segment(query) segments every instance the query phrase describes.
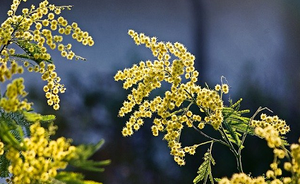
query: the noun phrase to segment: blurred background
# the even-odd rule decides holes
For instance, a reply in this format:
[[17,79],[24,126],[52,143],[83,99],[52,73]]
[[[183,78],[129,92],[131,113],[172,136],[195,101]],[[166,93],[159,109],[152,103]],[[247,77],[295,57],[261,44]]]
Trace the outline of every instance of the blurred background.
[[[74,5],[71,11],[65,11],[61,14],[71,22],[76,21],[82,29],[88,31],[93,37],[96,44],[92,47],[85,47],[68,38],[64,40],[73,42],[73,49],[76,54],[85,57],[88,61],[69,61],[60,57],[60,53],[53,51],[52,56],[57,67],[57,71],[67,89],[66,93],[61,96],[61,110],[55,111],[47,106],[42,88],[44,84],[40,79],[40,75],[33,73],[26,73],[26,88],[29,93],[29,99],[34,102],[36,110],[44,114],[55,114],[57,118],[56,123],[59,127],[59,135],[73,138],[75,144],[86,143],[94,143],[103,138],[106,142],[102,149],[92,157],[96,160],[111,159],[112,162],[103,173],[87,173],[87,179],[92,179],[109,184],[143,184],[159,183],[163,184],[192,183],[207,147],[199,147],[194,157],[186,156],[186,166],[180,167],[176,165],[169,153],[166,142],[162,140],[162,136],[153,137],[150,128],[150,121],[130,138],[122,138],[121,131],[127,119],[117,117],[118,111],[127,95],[127,91],[123,90],[121,82],[115,82],[113,76],[118,70],[130,67],[141,60],[153,59],[151,52],[142,46],[137,47],[127,34],[128,29],[132,29],[150,36],[155,36],[161,41],[182,42],[196,57],[196,69],[200,72],[199,79],[199,84],[208,83],[211,87],[220,82],[221,76],[225,76],[230,86],[230,94],[224,97],[225,103],[230,97],[234,101],[243,98],[241,109],[251,109],[250,117],[259,106],[268,106],[277,115],[291,126],[291,131],[288,135],[288,141],[292,143],[297,141],[300,134],[299,118],[300,96],[300,64],[299,60],[300,48],[300,1],[294,0],[246,0],[242,1],[234,0],[225,0],[221,1],[213,0],[104,0],[48,0],[57,5]],[[255,176],[260,175],[268,169],[273,156],[263,140],[248,137],[243,154],[244,171]],[[215,145],[213,152],[217,164],[213,168],[214,177],[231,176],[232,172],[237,172],[234,158],[228,150],[220,145]],[[194,132],[188,130],[183,134],[186,142],[196,143],[205,139]],[[11,0],[1,0],[0,11],[1,23],[6,17],[6,13],[11,4]],[[21,5],[28,8],[32,3],[37,4],[38,0],[31,0]]]

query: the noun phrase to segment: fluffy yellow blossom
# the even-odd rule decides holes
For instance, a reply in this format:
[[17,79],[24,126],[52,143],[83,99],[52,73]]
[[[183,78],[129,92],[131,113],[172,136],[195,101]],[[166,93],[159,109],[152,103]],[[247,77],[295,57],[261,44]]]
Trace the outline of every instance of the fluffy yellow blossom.
[[[223,102],[218,92],[207,88],[202,88],[196,84],[199,73],[195,69],[194,64],[195,56],[188,52],[183,44],[177,42],[173,43],[159,41],[154,37],[151,38],[142,33],[139,34],[130,29],[128,32],[137,45],[143,44],[152,51],[153,56],[157,58],[155,61],[142,61],[138,64],[134,64],[131,68],[127,68],[122,71],[118,71],[114,77],[116,81],[123,80],[123,89],[131,89],[131,93],[127,97],[119,111],[119,116],[123,117],[127,114],[132,112],[135,106],[139,107],[133,112],[122,131],[123,136],[129,136],[139,129],[143,123],[145,118],[150,118],[155,114],[159,115],[154,120],[151,129],[153,135],[158,136],[160,132],[165,132],[164,139],[170,148],[170,154],[174,156],[174,160],[180,165],[185,165],[184,159],[185,153],[194,154],[198,145],[193,145],[189,147],[182,148],[180,141],[180,136],[184,127],[197,127],[199,123],[199,129],[203,129],[205,124],[209,124],[217,130],[221,124],[223,120],[222,110],[223,106]],[[150,100],[146,100],[149,96],[151,92],[160,87],[164,84],[170,84],[170,89],[165,92],[164,96],[158,96]],[[189,109],[191,105],[197,106],[201,112],[205,112],[205,122],[201,122],[201,116],[192,113]],[[195,126],[193,122],[198,122]]]
[[231,179],[225,178],[223,178],[217,183],[222,184],[267,184],[267,181],[265,181],[264,177],[260,176],[255,178],[253,178],[249,176],[244,173],[238,173],[234,174],[233,175]]
[[272,148],[279,147],[283,145],[283,142],[279,135],[279,132],[272,126],[270,125],[264,128],[258,127],[255,128],[255,133],[260,137],[266,139],[267,142],[269,147]]
[[221,89],[222,87],[222,91],[225,95],[226,94],[229,92],[229,86],[226,84],[222,84]]
[[[19,66],[17,62],[14,60],[7,61],[6,56],[2,57],[0,55],[0,82],[4,82],[11,79],[13,75],[18,74],[22,74],[24,70],[22,66]],[[3,50],[2,53],[14,53],[14,49],[10,49],[8,50]],[[6,52],[3,52],[4,51]]]
[[282,135],[283,135],[290,131],[290,127],[287,125],[285,121],[278,118],[278,116],[268,116],[264,113],[260,115],[261,120],[255,120],[251,121],[251,126],[255,127],[259,127],[264,128],[270,126],[271,126],[276,130]]
[[65,35],[76,34],[75,40],[84,45],[92,46],[94,42],[88,32],[81,30],[77,23],[70,23],[65,18],[60,15],[62,10],[70,10],[72,6],[57,6],[48,2],[48,0],[42,0],[39,4],[26,7],[20,4],[28,0],[12,0],[11,6],[7,13],[8,17],[0,26],[0,82],[8,84],[6,89],[1,89],[0,99],[1,123],[1,138],[3,142],[0,139],[1,175],[5,176],[9,174],[10,178],[5,181],[11,184],[30,184],[34,183],[49,184],[55,182],[59,182],[54,179],[57,175],[58,171],[66,168],[71,159],[75,159],[76,153],[76,147],[71,145],[71,140],[61,137],[55,140],[49,138],[55,133],[55,126],[50,125],[47,130],[38,121],[46,122],[50,121],[55,117],[51,116],[43,116],[38,114],[33,116],[24,117],[27,111],[31,110],[31,105],[25,98],[27,94],[24,90],[23,78],[19,78],[15,79],[15,74],[22,74],[25,68],[30,72],[35,72],[40,74],[42,79],[46,84],[43,88],[48,104],[58,111],[60,101],[59,94],[65,92],[65,86],[60,83],[61,79],[58,75],[55,69],[55,65],[48,51],[56,49],[60,52],[62,56],[70,60],[75,59],[86,60],[77,55],[71,50],[72,46],[70,43],[64,43],[64,39]]
[[[19,73],[23,73],[23,67],[18,65],[18,62],[25,62],[24,65],[29,72],[38,72],[42,74],[42,79],[47,82],[51,96],[48,95],[47,103],[57,110],[59,107],[59,99],[57,91],[62,94],[65,90],[64,86],[59,83],[60,79],[54,70],[47,69],[47,65],[52,65],[51,55],[47,51],[47,47],[51,49],[58,49],[63,57],[65,57],[70,60],[74,59],[85,59],[72,52],[70,43],[64,44],[63,41],[63,35],[76,34],[75,40],[85,45],[93,46],[94,42],[88,32],[84,31],[74,22],[70,24],[68,22],[64,17],[60,16],[61,10],[70,9],[72,6],[58,6],[51,4],[46,0],[43,1],[36,6],[32,6],[29,8],[22,8],[21,15],[17,15],[17,10],[22,0],[16,0],[12,3],[11,8],[8,12],[9,17],[1,24],[0,31],[0,46],[1,50],[0,57],[0,82],[4,82],[12,78],[12,75]],[[14,49],[8,48],[9,44],[15,44],[25,51],[25,54],[16,54]],[[44,66],[38,66],[41,62],[45,62]],[[35,61],[30,63],[24,59]],[[54,31],[58,28],[58,34]]]
[[298,143],[291,144],[290,148],[291,152],[291,156],[292,158],[290,162],[286,162],[284,165],[284,169],[290,172],[296,174],[294,175],[300,177],[300,139],[299,137]]
[[223,106],[223,102],[219,95],[216,91],[207,89],[206,88],[202,88],[197,94],[197,104],[200,108],[201,110],[209,113],[209,116],[204,120],[208,123],[209,123],[217,130],[221,124],[223,120],[222,110]]
[[0,156],[4,154],[4,144],[3,141],[2,143],[0,139]]
[[[55,68],[56,68],[54,64],[50,64],[46,62],[40,62],[39,65],[33,64],[34,63],[25,62],[24,65],[26,67],[32,71],[36,72],[41,74],[41,78],[42,80],[47,82],[47,83],[43,88],[44,91],[46,95],[48,105],[53,107],[56,110],[60,109],[59,108],[59,101],[60,103],[59,93],[64,93],[66,89],[65,89],[64,85],[60,83],[61,78],[56,74]],[[34,66],[34,67],[31,66],[35,65]]]
[[[265,114],[261,114],[261,117],[262,121],[255,121],[254,123],[250,123],[255,126],[255,132],[259,137],[263,138],[267,141],[268,147],[273,148],[274,158],[273,162],[270,164],[270,168],[265,174],[266,177],[269,181],[269,183],[276,184],[287,184],[291,182],[291,178],[287,177],[283,178],[282,175],[282,170],[279,166],[280,160],[285,158],[288,154],[288,153],[284,147],[284,140],[281,139],[280,134],[284,134],[287,132],[285,131],[281,131],[285,128],[278,128],[278,121],[279,122],[284,122],[277,117],[278,116],[268,116]],[[284,164],[284,169],[288,171],[291,171],[292,165],[291,163],[287,162],[285,163]],[[288,126],[284,123],[279,123],[281,127],[286,127]]]
[[0,107],[4,109],[5,111],[10,112],[14,112],[18,110],[24,110],[22,109],[29,110],[31,107],[31,103],[28,103],[26,99],[22,100],[27,94],[24,90],[25,87],[23,83],[24,82],[23,78],[20,78],[13,80],[12,83],[11,83],[7,85],[7,89],[4,97],[0,99]]
[[21,144],[23,149],[20,151],[10,147],[6,155],[7,159],[11,160],[11,164],[9,167],[9,172],[13,174],[13,183],[22,183],[26,184],[35,183],[48,183],[52,180],[48,180],[55,177],[58,169],[65,169],[67,165],[67,161],[71,159],[74,155],[76,147],[70,145],[70,141],[62,137],[55,140],[49,140],[50,133],[51,131],[41,127],[39,123],[36,123],[30,126],[30,132],[31,136],[29,138],[25,138]]

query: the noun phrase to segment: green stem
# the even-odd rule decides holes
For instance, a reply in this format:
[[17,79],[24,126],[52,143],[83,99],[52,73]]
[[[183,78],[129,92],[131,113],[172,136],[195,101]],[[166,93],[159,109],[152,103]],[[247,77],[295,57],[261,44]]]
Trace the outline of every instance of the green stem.
[[193,125],[193,128],[202,135],[207,138],[211,140],[212,141],[220,143],[230,148],[230,147],[227,143],[223,141],[212,137],[206,134]]
[[237,151],[234,146],[231,142],[228,137],[224,131],[223,127],[220,127],[219,131],[223,139],[224,139],[228,146],[230,150],[234,155],[236,159],[237,166],[237,170],[240,172],[243,172],[242,162],[241,160],[241,156],[240,152]]
[[268,111],[272,112],[271,110],[266,107],[262,108],[263,107],[259,107],[250,119],[250,120],[246,129],[246,130],[243,135],[240,146],[239,146],[237,154],[237,160],[238,164],[240,167],[242,172],[243,172],[242,167],[242,156],[241,152],[243,148],[242,145],[243,145],[248,134],[248,132],[250,125],[253,120],[257,115],[260,112],[264,110],[268,110]]
[[197,146],[201,146],[206,144],[215,142],[215,140],[211,140],[209,141],[203,142],[199,144],[197,144]]
[[244,133],[241,141],[241,145],[239,147],[239,153],[242,149],[242,145],[244,144],[246,137],[247,136],[249,127],[254,118],[256,117],[258,113],[264,110],[268,110],[268,111],[272,112],[269,108],[265,107],[261,108],[263,107],[259,107],[250,119],[247,127],[245,132]]

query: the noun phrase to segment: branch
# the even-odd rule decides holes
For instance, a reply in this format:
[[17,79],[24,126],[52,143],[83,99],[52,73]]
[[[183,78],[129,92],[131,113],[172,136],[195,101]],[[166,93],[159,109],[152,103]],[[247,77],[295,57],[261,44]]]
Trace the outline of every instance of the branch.
[[273,111],[266,107],[261,108],[263,107],[259,107],[250,119],[247,127],[246,130],[243,135],[240,146],[239,145],[238,151],[236,157],[237,155],[237,161],[240,168],[243,173],[242,164],[242,160],[241,160],[242,158],[241,153],[242,149],[242,145],[243,145],[247,136],[249,127],[254,118],[256,117],[258,113],[264,110],[267,110],[271,112]]
[[218,142],[228,147],[230,147],[227,143],[223,141],[212,137],[206,134],[193,125],[193,128],[202,135],[207,138],[214,141],[214,142]]
[[253,120],[257,115],[258,113],[262,111],[267,110],[273,113],[273,111],[266,107],[259,107],[250,119],[246,130],[244,134],[243,135],[241,142],[241,144],[239,148],[238,152],[239,150],[239,154],[240,153],[242,149],[242,146],[245,140],[248,133],[248,129],[250,125]]

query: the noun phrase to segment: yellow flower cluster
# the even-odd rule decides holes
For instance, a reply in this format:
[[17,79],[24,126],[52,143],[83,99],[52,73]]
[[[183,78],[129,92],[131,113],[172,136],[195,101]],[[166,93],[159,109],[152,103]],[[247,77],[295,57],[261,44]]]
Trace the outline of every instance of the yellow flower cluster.
[[4,144],[0,139],[0,156],[4,154]]
[[[19,66],[17,62],[15,60],[7,61],[6,61],[7,59],[1,57],[2,56],[8,55],[7,51],[5,50],[4,49],[1,53],[0,59],[0,82],[4,82],[12,78],[12,75],[17,74],[22,74],[24,70],[22,66]],[[12,49],[9,50],[12,52],[14,52],[14,50]],[[8,64],[9,62],[9,66]]]
[[262,138],[264,138],[267,142],[268,146],[271,148],[277,148],[283,145],[283,142],[281,138],[280,137],[279,132],[272,126],[270,125],[263,128],[261,127],[256,127],[255,130],[256,135],[257,135]]
[[300,147],[299,142],[300,144],[300,140],[299,138],[298,144],[292,144],[291,147],[291,153],[293,160],[292,159],[293,166],[292,168],[294,172],[296,172],[299,176],[300,174]]
[[12,83],[11,83],[7,85],[7,90],[4,97],[0,99],[0,107],[4,109],[5,111],[10,112],[15,112],[15,111],[24,109],[29,110],[31,107],[31,103],[28,103],[26,99],[22,101],[21,98],[24,98],[27,94],[24,90],[25,87],[23,83],[24,81],[24,79],[22,78],[20,78],[13,80]]
[[[270,148],[273,148],[274,158],[273,162],[270,165],[270,169],[266,172],[265,177],[260,176],[256,178],[252,178],[244,173],[234,174],[230,180],[228,178],[224,178],[219,181],[219,184],[232,184],[236,183],[247,184],[268,184],[266,183],[275,184],[289,184],[300,183],[300,144],[300,139],[298,140],[298,144],[292,144],[290,148],[291,152],[290,153],[290,161],[284,163],[284,169],[293,175],[290,177],[283,177],[282,175],[283,171],[279,166],[281,160],[288,156],[288,152],[284,148],[283,143],[279,136],[279,132],[273,126],[269,125],[264,128],[260,127],[256,127],[255,131],[257,135],[266,139]],[[262,115],[263,117],[266,115]],[[266,118],[261,118],[264,119]]]
[[60,106],[59,105],[60,99],[58,94],[60,93],[64,93],[66,89],[65,88],[63,84],[60,84],[61,79],[57,74],[55,71],[55,65],[44,62],[40,62],[39,65],[33,65],[27,61],[23,63],[26,68],[27,66],[28,71],[31,72],[36,72],[42,74],[41,78],[43,81],[47,81],[47,83],[43,88],[43,89],[46,94],[47,102],[49,106],[53,106],[53,110],[58,110]]
[[224,84],[220,85],[218,83],[215,87],[216,92],[217,91],[221,91],[221,93],[228,94],[229,92],[229,88],[228,84]]
[[[53,104],[53,109],[56,110],[60,109],[59,108],[59,103],[60,101],[58,93],[63,93],[65,92],[65,88],[64,85],[60,84],[60,77],[58,77],[56,72],[55,71],[55,65],[53,64],[48,64],[46,69],[46,65],[41,63],[40,64],[40,72],[42,75],[42,80],[47,81],[48,84],[43,87],[43,89],[46,94],[47,102],[49,106],[52,106]],[[42,68],[43,69],[43,67],[45,72],[43,74],[41,71]]]
[[287,125],[285,121],[278,118],[278,116],[268,116],[264,113],[260,115],[261,120],[255,120],[251,121],[251,126],[255,127],[259,127],[264,128],[270,126],[271,126],[276,130],[282,135],[283,135],[290,131],[290,127]]
[[[275,123],[280,122],[283,120],[281,120],[276,116],[271,117],[264,114],[262,114],[261,117],[262,120],[267,121],[260,124],[259,124],[260,120],[256,125],[261,125],[255,128],[255,133],[260,137],[264,138],[267,142],[268,146],[273,149],[274,157],[273,161],[270,165],[271,170],[270,168],[265,174],[266,178],[270,179],[270,183],[275,184],[283,184],[289,183],[289,179],[288,177],[284,178],[282,178],[282,169],[278,166],[280,162],[280,158],[281,159],[285,158],[287,154],[284,148],[284,141],[281,139],[279,131],[283,129],[277,127]],[[284,125],[287,126],[285,123],[284,121]],[[268,124],[263,124],[266,123]]]
[[[64,86],[59,83],[60,79],[54,71],[55,67],[53,64],[48,64],[51,60],[51,56],[47,51],[46,45],[51,49],[57,48],[61,53],[61,56],[71,60],[72,59],[85,59],[73,53],[71,44],[63,44],[63,35],[71,35],[73,39],[85,45],[93,46],[94,42],[88,32],[82,30],[75,21],[69,24],[67,20],[60,15],[62,10],[71,8],[71,6],[58,6],[51,4],[46,0],[42,1],[36,8],[33,4],[30,8],[22,8],[22,15],[17,15],[17,10],[22,0],[13,0],[11,8],[7,13],[9,17],[1,24],[0,31],[0,47],[1,51],[0,62],[0,82],[3,82],[7,79],[11,79],[13,74],[23,72],[23,66],[18,66],[17,61],[23,62],[29,71],[41,72],[43,80],[49,82],[44,88],[48,100],[48,104],[56,110],[59,109],[59,101],[58,92],[63,93],[65,90]],[[7,46],[14,43],[25,51],[27,56],[16,54],[14,49]],[[32,67],[26,60],[24,63],[24,59],[27,59],[35,61],[35,63],[31,63]],[[10,68],[7,63],[11,60],[11,56],[12,57],[16,58],[10,62]],[[58,35],[54,33],[58,31]]]
[[[130,117],[122,131],[123,136],[130,136],[144,124],[144,118],[151,118],[155,112],[160,118],[155,118],[151,129],[154,136],[158,136],[160,132],[166,132],[164,138],[168,143],[175,161],[180,165],[185,165],[184,159],[185,153],[194,154],[198,145],[189,146],[182,148],[180,141],[180,136],[184,126],[190,127],[194,127],[193,122],[199,122],[198,128],[203,129],[205,124],[209,124],[218,129],[223,120],[222,110],[223,106],[223,102],[217,91],[201,87],[196,85],[198,74],[194,67],[194,63],[195,57],[190,53],[186,49],[183,45],[177,42],[173,44],[169,42],[158,42],[155,37],[150,38],[142,33],[139,34],[132,30],[129,30],[128,33],[133,39],[137,45],[143,44],[152,50],[152,54],[158,59],[153,61],[141,61],[138,65],[136,64],[131,68],[118,71],[114,77],[116,81],[120,80],[124,81],[123,86],[124,89],[132,88],[131,93],[127,97],[119,111],[119,116],[123,117],[126,114],[131,112],[136,105],[140,107]],[[149,96],[152,91],[161,87],[163,82],[171,84],[171,89],[166,91],[163,97],[158,96],[149,101],[143,99]],[[198,106],[201,112],[203,112],[206,116],[202,122],[200,116],[192,113],[189,109],[193,104]],[[222,93],[228,92],[228,87],[224,85]],[[171,55],[177,57],[171,61]],[[186,103],[190,105],[185,107]]]
[[[293,181],[291,177],[282,177],[282,169],[278,167],[279,163],[280,163],[278,159],[282,159],[285,157],[286,153],[284,150],[276,148],[275,147],[273,151],[275,156],[274,159],[273,163],[270,164],[271,169],[266,172],[265,177],[261,176],[260,176],[256,178],[252,178],[244,173],[242,173],[234,174],[230,180],[227,178],[222,178],[219,182],[219,184],[233,184],[237,183],[246,184],[268,184],[266,183],[275,184],[289,184]],[[293,165],[289,162],[284,163],[284,168],[288,171],[293,172],[291,169],[296,168],[295,172],[299,171],[299,165],[296,164],[292,166]],[[299,157],[300,150],[300,148],[296,154],[296,157]],[[297,183],[300,183],[300,179],[295,178],[297,181],[293,180]],[[293,159],[292,163],[295,163]],[[292,167],[296,165],[298,165],[296,167]],[[293,154],[292,152],[292,156],[293,158]]]
[[206,123],[211,123],[212,127],[217,130],[221,124],[223,120],[222,110],[223,108],[223,102],[219,95],[216,91],[204,88],[202,88],[197,94],[197,104],[201,109],[203,111],[209,114],[209,116],[206,116],[204,120],[205,120]]
[[[284,169],[290,172],[294,175],[292,178],[288,177],[285,178],[286,181],[290,181],[294,180],[296,183],[300,183],[300,137],[297,144],[295,143],[290,146],[291,154],[291,161],[289,162],[285,162],[284,165]],[[290,182],[285,182],[288,183]]]
[[271,169],[266,172],[266,177],[272,179],[271,183],[289,184],[294,183],[300,183],[300,147],[299,142],[300,144],[300,139],[299,139],[297,144],[295,143],[290,146],[290,156],[289,162],[285,162],[284,165],[284,169],[292,174],[291,175],[290,177],[282,177],[282,169],[278,167],[280,160],[278,159],[283,159],[286,157],[287,153],[284,149],[276,148],[273,149],[274,157],[274,161],[270,165]]
[[237,174],[232,174],[234,175],[230,178],[232,179],[224,178],[223,178],[217,183],[222,184],[267,184],[267,183],[264,178],[265,177],[260,176],[256,178],[252,178],[244,173],[235,173]]
[[[35,24],[35,30],[31,32],[26,32],[28,39],[37,42],[37,44],[41,49],[45,50],[44,46],[45,42],[52,50],[56,48],[61,52],[61,56],[71,60],[75,57],[78,59],[82,58],[76,55],[71,49],[72,45],[70,44],[65,45],[61,43],[63,40],[63,35],[68,35],[72,34],[72,38],[85,45],[93,46],[94,42],[91,36],[86,31],[82,31],[76,22],[69,24],[67,20],[60,15],[62,10],[71,8],[71,6],[56,6],[50,3],[46,0],[42,1],[37,8],[33,7],[32,6],[30,10],[26,8],[22,9],[23,17],[31,19],[33,24]],[[59,35],[53,35],[53,31],[58,31]],[[24,37],[24,34],[20,36]]]
[[[1,45],[6,45],[10,41],[12,36],[14,36],[17,38],[24,38],[24,40],[33,40],[39,43],[37,44],[42,47],[45,42],[49,46],[53,49],[57,46],[55,43],[63,41],[61,36],[52,36],[52,31],[58,30],[61,35],[65,34],[66,35],[72,34],[72,38],[73,38],[80,42],[84,45],[90,45],[90,46],[94,44],[92,37],[87,32],[83,31],[78,27],[77,23],[68,24],[68,21],[61,16],[55,19],[55,15],[60,15],[62,10],[67,9],[71,9],[71,6],[56,6],[53,4],[49,4],[48,0],[44,0],[36,8],[33,4],[30,9],[28,8],[22,8],[22,15],[16,15],[16,12],[22,0],[14,0],[10,10],[7,13],[9,17],[1,26],[0,32],[1,38]],[[33,24],[35,26],[35,30],[31,31],[29,30]],[[48,27],[51,29],[41,29],[44,27]],[[26,2],[25,0],[22,1]]]
[[64,137],[49,141],[49,137],[52,132],[51,127],[48,131],[45,128],[41,127],[39,123],[36,123],[30,126],[31,138],[25,138],[21,144],[24,149],[20,151],[10,147],[5,157],[11,161],[11,165],[9,167],[9,172],[13,174],[13,183],[21,183],[25,184],[36,183],[51,183],[51,178],[54,178],[57,174],[57,169],[65,169],[67,165],[67,161],[71,159],[75,152],[75,147],[70,145],[70,141],[65,139]]
[[282,159],[284,158],[286,154],[284,150],[276,148],[273,149],[274,156],[274,160],[270,165],[270,169],[266,173],[266,177],[272,179],[273,181],[271,182],[279,181],[279,179],[282,175],[282,169],[278,167],[278,166],[280,162],[278,159]]

